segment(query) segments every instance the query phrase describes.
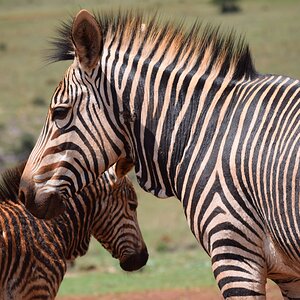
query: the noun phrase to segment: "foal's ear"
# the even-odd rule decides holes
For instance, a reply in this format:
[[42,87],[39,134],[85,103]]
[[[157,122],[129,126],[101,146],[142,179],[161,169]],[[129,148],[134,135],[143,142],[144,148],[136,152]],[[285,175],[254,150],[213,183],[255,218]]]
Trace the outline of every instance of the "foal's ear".
[[118,178],[122,178],[123,177],[132,169],[134,165],[133,161],[125,158],[122,158],[118,160],[116,164],[115,171]]
[[72,29],[72,37],[75,48],[75,52],[82,66],[88,70],[90,70],[95,67],[97,63],[100,58],[100,51],[102,50],[103,42],[103,38],[101,30],[97,22],[93,16],[86,10],[81,10],[76,16],[73,22]]

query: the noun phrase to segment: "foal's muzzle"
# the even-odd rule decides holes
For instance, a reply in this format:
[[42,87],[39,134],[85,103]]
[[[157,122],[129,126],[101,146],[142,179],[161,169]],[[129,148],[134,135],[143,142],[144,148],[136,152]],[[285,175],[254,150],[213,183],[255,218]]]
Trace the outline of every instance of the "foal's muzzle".
[[146,247],[144,247],[140,252],[132,254],[126,257],[120,261],[120,265],[123,270],[128,271],[134,271],[139,269],[143,267],[147,262],[149,255]]

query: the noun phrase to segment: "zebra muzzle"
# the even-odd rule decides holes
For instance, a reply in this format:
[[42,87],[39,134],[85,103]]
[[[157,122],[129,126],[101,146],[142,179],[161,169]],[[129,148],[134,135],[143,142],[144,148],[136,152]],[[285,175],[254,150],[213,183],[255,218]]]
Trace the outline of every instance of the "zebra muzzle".
[[24,203],[26,208],[28,209],[31,214],[40,219],[51,219],[63,213],[65,209],[65,205],[58,192],[53,191],[47,192],[42,190],[38,190],[35,194],[31,189],[27,190],[21,189],[19,196],[20,200]]

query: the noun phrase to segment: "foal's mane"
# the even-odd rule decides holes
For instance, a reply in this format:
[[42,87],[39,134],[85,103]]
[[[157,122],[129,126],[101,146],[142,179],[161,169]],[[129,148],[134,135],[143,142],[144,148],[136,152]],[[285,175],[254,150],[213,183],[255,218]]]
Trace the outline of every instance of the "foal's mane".
[[24,162],[13,168],[8,169],[4,171],[1,175],[0,182],[0,203],[9,200],[16,202],[17,202],[18,198],[18,194],[20,182],[21,177],[25,166],[25,162]]
[[[159,44],[160,51],[167,52],[168,60],[176,57],[177,53],[182,53],[185,57],[189,57],[189,63],[200,62],[207,50],[209,49],[212,62],[222,61],[221,73],[225,74],[229,68],[234,69],[234,78],[237,79],[244,77],[254,77],[256,74],[248,46],[242,37],[237,35],[232,30],[229,34],[220,33],[220,28],[208,25],[203,27],[197,20],[194,25],[188,30],[183,30],[183,24],[176,25],[170,22],[162,22],[158,16],[147,17],[139,12],[130,12],[122,13],[114,13],[98,14],[94,16],[102,32],[104,41],[113,41],[117,44],[122,38],[126,41],[131,40],[132,45],[136,40],[139,47],[148,48],[150,52],[155,43]],[[52,48],[47,53],[46,57],[48,62],[54,62],[74,59],[74,51],[71,34],[72,22],[72,18],[62,24],[57,30],[58,35],[50,41]],[[174,49],[170,54],[170,48]]]

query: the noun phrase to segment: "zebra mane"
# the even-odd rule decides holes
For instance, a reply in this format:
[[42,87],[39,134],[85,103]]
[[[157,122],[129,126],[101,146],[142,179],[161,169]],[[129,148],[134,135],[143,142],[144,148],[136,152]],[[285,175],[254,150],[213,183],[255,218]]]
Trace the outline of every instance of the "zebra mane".
[[[139,46],[143,45],[143,49],[147,48],[151,51],[155,42],[159,41],[159,51],[167,51],[168,61],[176,57],[179,50],[182,56],[189,57],[191,63],[202,60],[208,49],[210,54],[210,63],[215,62],[222,61],[222,67],[219,75],[225,74],[230,69],[234,68],[233,78],[238,79],[244,76],[249,77],[255,76],[256,72],[253,63],[248,45],[244,42],[244,38],[238,35],[233,31],[226,34],[220,32],[220,27],[208,25],[202,26],[200,22],[196,21],[190,29],[185,30],[183,24],[174,24],[171,22],[163,22],[159,16],[155,15],[150,17],[146,16],[139,12],[131,12],[121,13],[94,14],[97,21],[102,32],[104,40],[114,41],[116,44],[122,39],[125,41],[131,40],[133,45],[135,40]],[[71,30],[73,21],[71,17],[68,21],[62,22],[60,27],[57,28],[57,37],[50,40],[51,48],[46,53],[46,61],[50,63],[60,61],[69,60],[73,60],[75,54],[72,41]],[[170,54],[170,48],[174,50]]]
[[13,168],[8,169],[4,171],[1,175],[0,182],[0,203],[9,200],[16,202],[18,201],[18,196],[20,181],[26,162],[24,162]]

